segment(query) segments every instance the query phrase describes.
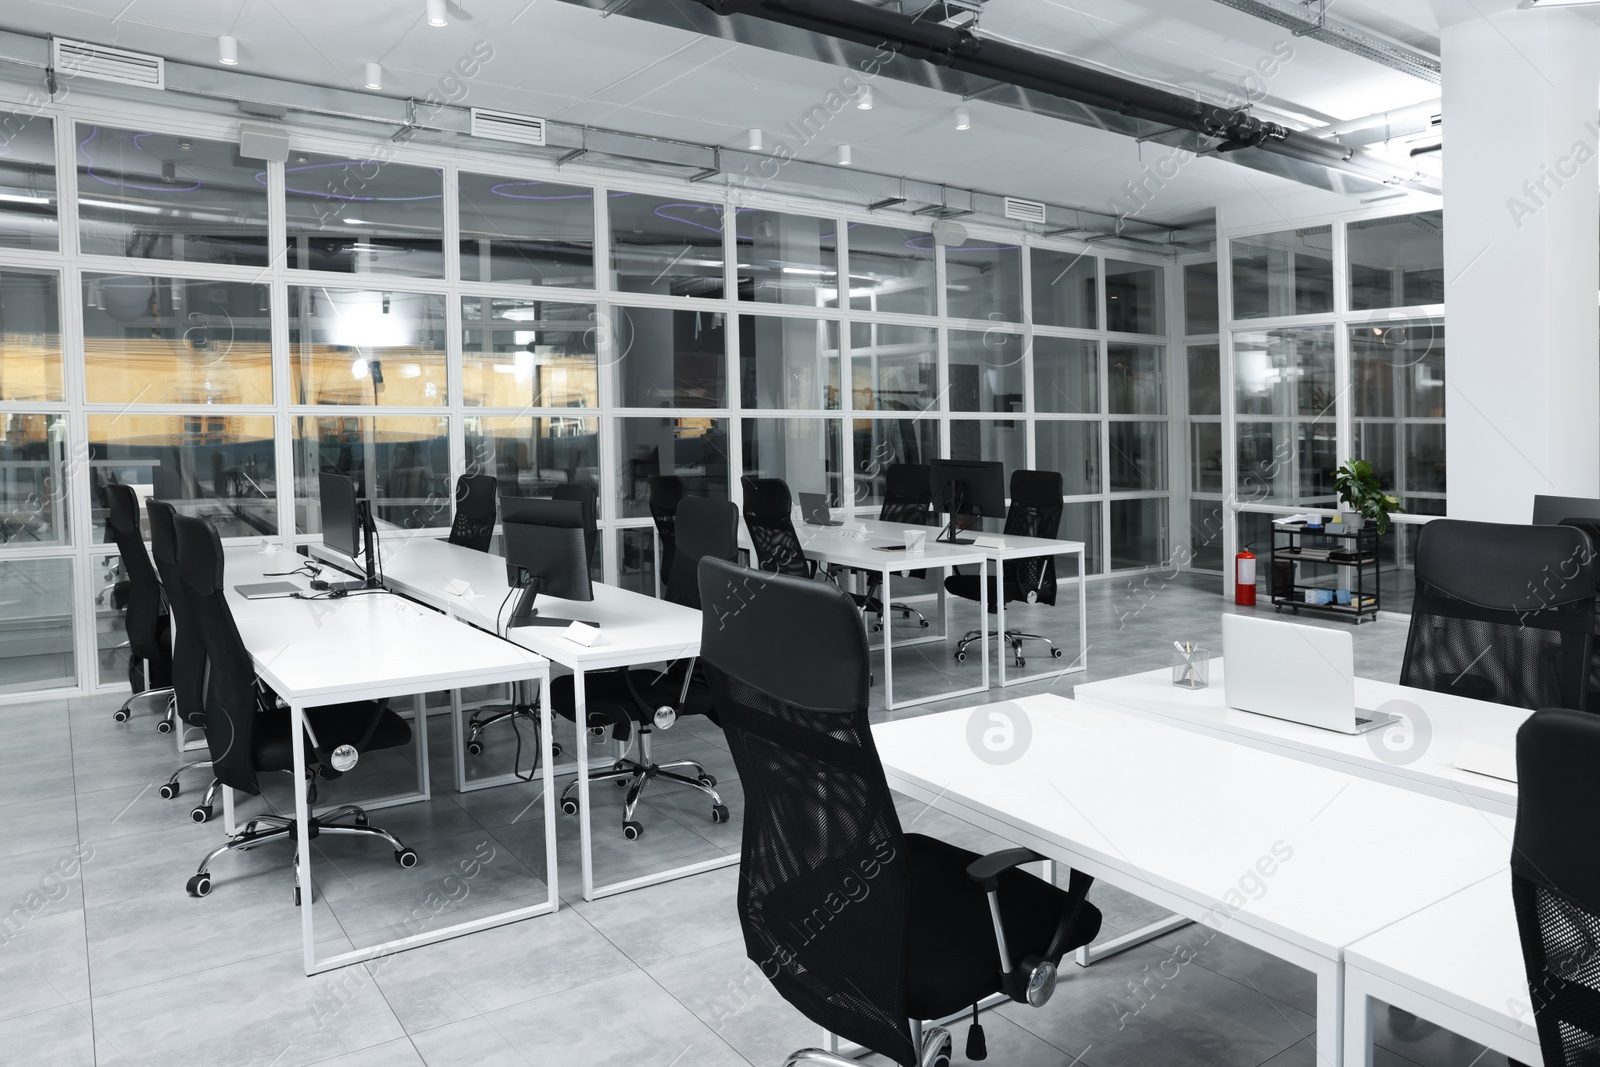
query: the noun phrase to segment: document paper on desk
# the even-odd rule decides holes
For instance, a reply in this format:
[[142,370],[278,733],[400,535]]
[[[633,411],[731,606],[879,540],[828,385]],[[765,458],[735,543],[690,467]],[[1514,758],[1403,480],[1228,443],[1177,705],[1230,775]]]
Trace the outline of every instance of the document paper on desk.
[[1516,756],[1513,748],[1487,745],[1478,742],[1466,741],[1461,744],[1455,759],[1451,765],[1458,769],[1499,779],[1513,783],[1517,782]]

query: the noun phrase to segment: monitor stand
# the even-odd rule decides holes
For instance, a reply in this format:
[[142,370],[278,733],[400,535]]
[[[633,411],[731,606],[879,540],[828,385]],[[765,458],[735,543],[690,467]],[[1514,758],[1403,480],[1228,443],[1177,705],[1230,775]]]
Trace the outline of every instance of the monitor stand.
[[964,501],[964,485],[958,481],[949,484],[948,509],[950,519],[943,532],[935,539],[936,543],[963,545],[970,545],[976,542],[970,538],[961,538],[956,535],[961,532],[960,516]]
[[535,606],[538,590],[536,586],[530,585],[522,589],[511,616],[506,625],[507,629],[529,627],[565,628],[575,622],[580,622],[599,629],[599,623],[587,620],[540,616]]

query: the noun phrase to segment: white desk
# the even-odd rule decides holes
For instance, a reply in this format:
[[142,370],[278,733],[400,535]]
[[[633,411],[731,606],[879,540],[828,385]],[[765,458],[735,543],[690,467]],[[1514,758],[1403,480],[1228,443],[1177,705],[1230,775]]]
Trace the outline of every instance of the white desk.
[[1345,1009],[1345,1065],[1372,1067],[1373,1000],[1381,1000],[1530,1066],[1542,1063],[1513,907],[1509,871],[1502,871],[1355,943],[1346,950]]
[[[535,654],[389,594],[352,596],[337,600],[245,599],[232,590],[235,585],[262,580],[263,572],[288,570],[301,558],[290,552],[265,553],[253,548],[228,551],[225,572],[229,605],[258,676],[289,704],[293,725],[293,758],[296,783],[305,782],[304,722],[306,708],[413,694],[417,701],[413,729],[418,755],[419,794],[363,802],[363,808],[376,809],[429,797],[425,693],[434,690],[548,679],[549,663]],[[555,848],[554,786],[547,710],[542,723],[548,900],[544,902],[318,960],[316,956],[310,848],[301,849],[301,868],[295,872],[304,902],[300,910],[307,975],[557,910],[559,902]],[[310,812],[304,787],[295,787],[296,840],[307,842]],[[223,791],[231,829],[231,790]]]
[[[573,602],[540,596],[536,605],[541,616],[592,621],[601,627],[601,643],[588,648],[566,639],[558,627],[522,627],[507,631],[508,638],[573,671],[576,723],[587,723],[584,675],[589,671],[642,665],[699,656],[702,617],[699,611],[613,586],[595,583],[593,602]],[[387,585],[473,625],[491,630],[509,589],[504,558],[419,536],[407,539],[389,537],[380,550]],[[579,776],[580,840],[584,898],[590,900],[738,863],[737,853],[601,887],[594,884],[588,754],[584,730],[579,727],[575,770]],[[459,579],[471,585],[472,596],[457,597],[443,591],[446,582]],[[319,545],[312,548],[320,557],[336,561],[342,558]],[[458,762],[462,757],[459,718],[456,727]],[[541,703],[548,718],[547,699]],[[548,723],[544,733],[548,745]]]
[[1465,742],[1515,751],[1515,733],[1531,712],[1525,710],[1361,678],[1356,679],[1356,706],[1375,710],[1400,700],[1412,707],[1384,709],[1413,717],[1417,708],[1425,720],[1409,725],[1414,734],[1392,727],[1352,736],[1226,707],[1223,659],[1212,659],[1210,686],[1194,692],[1173,686],[1169,668],[1076,686],[1073,699],[1187,727],[1199,732],[1470,805],[1507,816],[1516,815],[1516,784],[1451,766]]
[[[878,725],[874,737],[892,788],[1316,973],[1318,1064],[1338,1065],[1343,1034],[1342,953],[1347,946],[1505,868],[1512,827],[1510,819],[1182,728],[1046,694]],[[978,758],[983,730],[997,713],[1010,720],[1020,755],[1001,765]]]

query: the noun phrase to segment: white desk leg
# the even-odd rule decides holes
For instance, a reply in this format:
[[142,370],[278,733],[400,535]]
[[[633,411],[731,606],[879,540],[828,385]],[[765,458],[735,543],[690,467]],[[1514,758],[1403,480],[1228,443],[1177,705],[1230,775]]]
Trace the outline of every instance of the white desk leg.
[[[997,633],[996,648],[996,655],[998,663],[998,685],[1003,689],[1006,685],[1006,665],[1007,655],[1005,633],[1004,565],[1001,559],[995,558],[997,600],[996,604],[995,623]],[[987,634],[984,642],[987,646]]]
[[314,896],[312,891],[310,838],[309,833],[310,810],[306,794],[305,711],[299,703],[290,703],[293,759],[295,814],[296,824],[295,883],[300,889],[300,907],[305,973],[309,976],[315,972]]
[[585,900],[593,899],[594,881],[593,877],[590,790],[587,748],[588,740],[585,676],[583,670],[575,670],[573,676],[574,709],[575,713],[579,810],[580,849],[583,895]]
[[881,573],[880,604],[884,614],[880,616],[883,620],[883,655],[885,679],[885,708],[890,711],[895,707],[893,697],[892,638],[892,623],[887,614],[887,605],[889,601],[889,569],[886,565]]
[[1344,989],[1345,971],[1341,961],[1325,960],[1317,968],[1317,1004],[1316,1035],[1318,1067],[1343,1067],[1344,1062],[1342,1054],[1344,1034]]
[[1374,1001],[1368,993],[1358,970],[1347,969],[1345,974],[1343,1062],[1346,1067],[1373,1067]]
[[1080,652],[1077,666],[1086,669],[1088,644],[1087,637],[1087,594],[1085,560],[1085,550],[1081,547],[1077,553],[1079,585],[1079,606]]
[[417,693],[414,698],[415,716],[416,752],[418,763],[418,790],[424,801],[431,800],[431,777],[429,771],[429,747],[426,700],[426,693]]
[[462,701],[460,690],[450,690],[450,703],[454,749],[453,754],[456,788],[458,792],[466,792],[465,751],[465,742]]
[[540,689],[539,698],[544,788],[547,882],[551,911],[558,911],[560,906],[558,865],[556,839],[557,835],[553,727],[550,710],[548,670],[537,682]]
[[988,639],[987,582],[987,561],[980,564],[979,584],[980,598],[979,628],[981,653],[981,680],[983,689],[987,690],[991,683]]

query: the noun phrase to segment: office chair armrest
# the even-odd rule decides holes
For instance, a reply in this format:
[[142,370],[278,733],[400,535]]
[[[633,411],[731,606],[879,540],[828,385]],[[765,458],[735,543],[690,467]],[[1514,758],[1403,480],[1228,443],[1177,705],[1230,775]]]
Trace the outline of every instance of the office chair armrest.
[[[642,714],[659,729],[668,729],[674,724],[687,702],[688,692],[692,684],[697,658],[692,657],[687,661],[682,688],[676,701],[658,705],[647,702],[637,688],[632,671],[625,669],[621,672],[627,692]],[[665,674],[670,674],[670,664]]]
[[966,873],[986,891],[1001,967],[1001,986],[1006,995],[1014,1001],[1039,1006],[1049,999],[1055,986],[1057,965],[1067,950],[1081,912],[1094,879],[1075,869],[1071,870],[1067,900],[1049,946],[1042,955],[1013,958],[1007,942],[999,905],[999,877],[1004,872],[1029,862],[1043,861],[1047,858],[1028,848],[1018,847],[983,856],[969,864]]
[[1045,857],[1031,849],[1023,847],[1016,847],[984,856],[970,864],[967,869],[968,876],[981,884],[985,892],[992,894],[997,892],[999,875],[1003,872],[1029,862],[1037,862],[1046,861]]

